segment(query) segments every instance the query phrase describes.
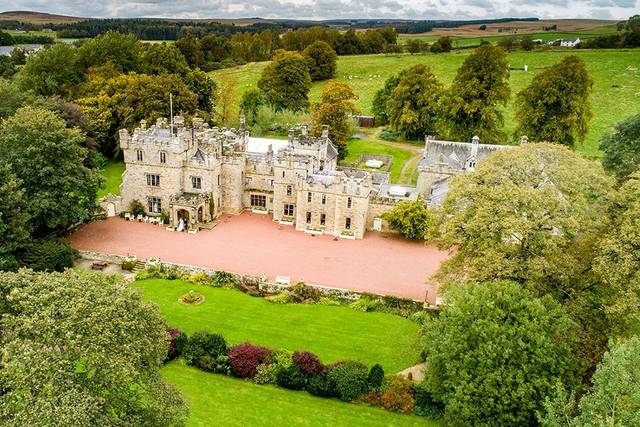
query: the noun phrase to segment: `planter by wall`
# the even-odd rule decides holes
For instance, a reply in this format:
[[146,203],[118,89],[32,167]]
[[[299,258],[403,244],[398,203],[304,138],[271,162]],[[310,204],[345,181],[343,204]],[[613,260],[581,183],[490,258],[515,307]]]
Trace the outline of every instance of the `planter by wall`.
[[265,210],[251,209],[252,213],[260,214],[264,214],[265,215],[269,213],[267,210]]
[[304,233],[308,234],[317,235],[321,235],[325,232],[321,230],[307,229],[306,229],[305,228]]

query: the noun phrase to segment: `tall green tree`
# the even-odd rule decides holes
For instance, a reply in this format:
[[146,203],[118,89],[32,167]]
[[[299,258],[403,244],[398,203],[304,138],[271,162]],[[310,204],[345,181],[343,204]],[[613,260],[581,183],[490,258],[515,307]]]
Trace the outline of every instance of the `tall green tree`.
[[143,73],[150,74],[160,74],[165,73],[182,75],[186,74],[190,71],[186,60],[180,51],[174,44],[160,43],[149,43],[145,45],[141,55],[141,63],[140,68]]
[[8,57],[3,54],[0,58],[0,78],[4,78],[6,79],[11,78],[15,74],[16,70],[14,62]]
[[83,70],[79,63],[77,48],[63,43],[44,49],[36,55],[30,56],[25,65],[20,72],[18,76],[18,80],[23,90],[31,90],[38,95],[49,96],[54,95],[69,96],[83,77]]
[[385,125],[389,123],[389,116],[387,107],[387,103],[393,91],[399,83],[403,73],[402,71],[400,74],[389,77],[385,82],[384,86],[376,92],[373,100],[372,109],[377,124],[381,125]]
[[308,63],[310,76],[313,81],[324,80],[334,78],[337,67],[337,54],[329,44],[323,41],[319,40],[308,46],[303,52],[304,57],[306,58]]
[[453,140],[468,141],[475,135],[479,136],[480,140],[486,143],[499,143],[506,142],[506,135],[503,130],[504,118],[500,108],[505,106],[510,96],[510,89],[508,84],[509,72],[505,51],[499,47],[487,44],[481,46],[468,56],[458,70],[451,86],[447,91],[445,106],[444,119],[448,137]]
[[8,425],[68,426],[117,425],[155,426],[162,425],[185,425],[187,405],[180,393],[162,377],[161,368],[168,351],[168,336],[164,322],[157,307],[142,300],[140,294],[122,284],[116,276],[68,270],[63,273],[36,273],[27,269],[16,273],[0,273],[0,340],[2,368],[0,372],[0,418]]
[[537,74],[529,85],[518,94],[516,100],[516,113],[517,125],[514,137],[518,138],[523,135],[527,135],[530,141],[540,142],[545,141],[573,147],[577,141],[583,141],[588,131],[588,125],[592,115],[589,97],[593,83],[588,74],[584,61],[576,56],[572,55],[566,57],[558,63]]
[[393,230],[397,231],[405,237],[414,240],[420,240],[428,238],[435,233],[434,229],[436,225],[433,215],[427,207],[424,199],[421,195],[417,200],[409,200],[398,203],[393,209],[383,214],[383,218],[388,221],[389,227]]
[[308,96],[311,85],[311,79],[307,63],[304,57],[298,53],[280,51],[264,70],[258,83],[258,87],[264,92],[268,101],[276,111],[285,110],[299,111],[307,109],[309,105]]
[[78,50],[79,62],[85,70],[86,68],[112,64],[116,70],[122,72],[139,71],[142,48],[142,43],[134,36],[130,34],[125,34],[115,31],[110,31],[84,42]]
[[433,398],[445,405],[445,420],[447,425],[458,426],[480,425],[493,426],[535,425],[537,411],[542,409],[545,396],[551,395],[558,380],[570,390],[578,384],[579,364],[573,355],[576,345],[576,325],[557,302],[550,297],[539,298],[516,283],[508,281],[461,285],[448,289],[446,296],[447,303],[437,319],[425,324],[424,351],[428,368],[424,381]]
[[626,335],[640,324],[640,171],[630,176],[615,195],[609,214],[611,220],[609,231],[599,244],[595,264],[595,269],[599,274],[610,296],[609,301],[604,307],[605,313],[609,316],[617,334]]
[[217,86],[216,82],[206,73],[198,69],[194,69],[182,77],[187,86],[197,97],[198,108],[204,111],[209,112],[213,110],[216,96]]
[[0,270],[12,270],[18,267],[18,262],[14,255],[15,251],[24,247],[29,241],[31,233],[30,217],[28,211],[27,201],[24,196],[24,190],[21,189],[21,183],[12,171],[7,163],[0,161],[0,236],[3,236],[0,240]]
[[255,124],[256,120],[257,113],[260,107],[266,104],[266,99],[264,94],[261,90],[257,89],[251,89],[246,91],[243,95],[241,100],[240,105],[241,110],[245,113],[247,119],[251,124]]
[[0,126],[0,161],[10,164],[13,171],[22,184],[29,207],[33,227],[37,235],[46,235],[52,230],[59,230],[81,221],[88,219],[96,207],[96,193],[103,180],[99,173],[84,166],[83,161],[86,157],[86,149],[80,146],[86,137],[77,129],[68,129],[65,122],[50,111],[31,107],[23,107],[17,111],[15,115],[4,120]]
[[602,161],[605,170],[612,173],[617,177],[619,181],[622,181],[635,172],[640,170],[640,114],[630,117],[615,125],[612,133],[605,134],[601,140],[600,148],[604,153]]
[[179,39],[175,43],[175,47],[180,50],[180,51],[186,59],[188,63],[191,67],[202,67],[204,63],[204,55],[198,39],[190,35]]
[[320,103],[313,103],[313,115],[314,127],[316,134],[320,134],[322,130],[323,125],[329,126],[329,137],[338,150],[339,158],[345,158],[347,150],[347,143],[353,132],[353,121],[351,116],[359,111],[355,103],[358,97],[354,94],[351,86],[345,83],[337,82],[331,82],[324,87],[320,95]]
[[400,132],[407,138],[422,138],[429,133],[437,133],[438,116],[441,106],[441,101],[444,89],[442,84],[429,68],[423,65],[416,65],[403,72],[398,84],[393,90],[387,102],[387,110],[391,127]]

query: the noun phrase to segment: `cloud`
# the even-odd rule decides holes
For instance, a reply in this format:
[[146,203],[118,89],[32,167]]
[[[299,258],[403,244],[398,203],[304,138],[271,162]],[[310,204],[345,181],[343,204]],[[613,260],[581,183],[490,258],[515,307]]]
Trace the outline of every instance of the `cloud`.
[[626,19],[639,0],[519,0],[516,10],[510,0],[410,0],[402,2],[398,0],[192,0],[102,0],[98,1],[74,0],[4,0],[0,10],[28,10],[87,17],[132,17],[197,18],[245,18],[249,17],[311,19],[372,18],[440,19],[496,18],[505,17],[575,18],[604,17],[611,19]]

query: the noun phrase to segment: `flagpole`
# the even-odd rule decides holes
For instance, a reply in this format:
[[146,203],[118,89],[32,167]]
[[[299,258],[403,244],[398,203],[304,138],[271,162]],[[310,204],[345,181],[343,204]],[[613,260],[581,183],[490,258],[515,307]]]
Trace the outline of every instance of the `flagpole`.
[[170,111],[171,129],[171,134],[173,137],[174,129],[174,125],[173,110],[172,97],[172,93],[170,93]]

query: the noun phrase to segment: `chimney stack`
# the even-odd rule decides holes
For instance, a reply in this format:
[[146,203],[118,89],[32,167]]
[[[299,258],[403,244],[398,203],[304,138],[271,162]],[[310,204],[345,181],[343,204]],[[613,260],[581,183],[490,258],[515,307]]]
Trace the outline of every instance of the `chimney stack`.
[[328,139],[329,135],[329,126],[327,125],[323,125],[322,128],[322,138]]

